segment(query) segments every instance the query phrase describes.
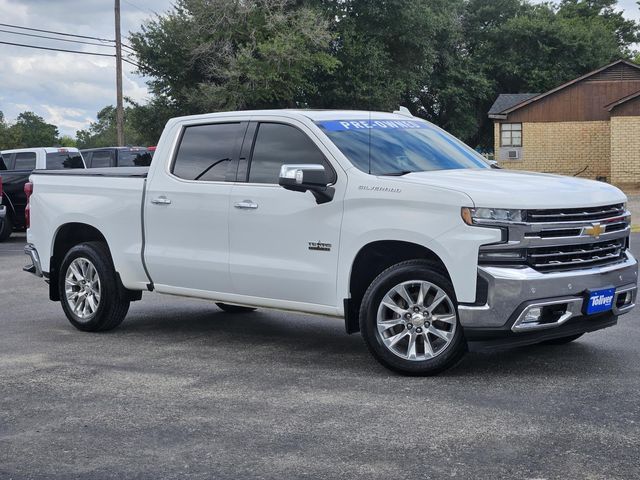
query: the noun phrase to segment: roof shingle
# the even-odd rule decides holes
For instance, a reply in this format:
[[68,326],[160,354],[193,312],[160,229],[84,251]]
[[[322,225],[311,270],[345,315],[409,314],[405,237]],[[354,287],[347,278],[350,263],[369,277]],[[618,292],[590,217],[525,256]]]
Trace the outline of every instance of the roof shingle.
[[497,115],[510,108],[520,103],[539,95],[538,93],[524,93],[520,94],[500,94],[495,101],[491,107],[488,113],[489,116],[493,115]]

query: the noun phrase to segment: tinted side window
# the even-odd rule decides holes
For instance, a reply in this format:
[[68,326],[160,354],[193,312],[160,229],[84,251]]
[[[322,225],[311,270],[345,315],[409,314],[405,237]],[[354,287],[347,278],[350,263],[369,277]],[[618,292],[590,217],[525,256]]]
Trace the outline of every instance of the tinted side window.
[[13,170],[13,158],[15,154],[12,154],[6,153],[2,155],[4,161],[5,167],[6,165],[7,170]]
[[217,124],[190,126],[185,128],[172,169],[172,173],[181,178],[189,180],[216,181],[224,181],[233,159],[237,154],[240,140],[244,131],[244,126],[240,123]]
[[308,136],[296,128],[288,125],[271,123],[261,123],[258,129],[249,171],[249,183],[262,183],[277,184],[280,169],[283,164],[320,164],[324,166],[327,173],[329,182],[334,182],[334,173],[322,153]]
[[61,151],[63,152],[47,153],[46,158],[46,170],[55,170],[71,168],[84,168],[84,164],[81,156],[79,152],[71,152]]
[[36,165],[36,152],[24,152],[22,153],[15,153],[15,163],[14,170],[31,170],[35,169]]
[[151,162],[151,156],[149,152],[141,149],[135,150],[120,150],[118,158],[118,166],[150,166]]
[[92,153],[91,162],[91,168],[98,168],[111,167],[112,165],[113,152],[107,151],[96,151]]
[[4,159],[0,154],[0,170],[8,170],[8,168],[6,164],[5,163]]

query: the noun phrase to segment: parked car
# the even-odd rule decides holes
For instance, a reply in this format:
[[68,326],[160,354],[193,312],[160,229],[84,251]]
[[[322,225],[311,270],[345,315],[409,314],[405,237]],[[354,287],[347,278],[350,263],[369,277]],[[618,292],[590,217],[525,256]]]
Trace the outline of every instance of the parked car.
[[[2,204],[3,195],[2,178],[0,175],[0,234],[4,231],[4,227],[6,219],[6,206]],[[2,158],[0,156],[0,163],[2,162]]]
[[2,185],[2,193],[0,200],[6,210],[6,216],[0,230],[0,242],[7,240],[14,230],[21,230],[25,228],[25,208],[27,201],[24,187],[28,180],[29,176],[34,169],[44,169],[48,170],[84,168],[84,163],[82,157],[77,148],[61,148],[52,147],[48,148],[30,148],[0,151],[0,181]]
[[151,164],[152,154],[146,147],[107,147],[105,148],[85,149],[81,151],[88,168],[123,167],[148,166]]
[[131,301],[140,300],[143,291],[210,299],[226,312],[249,312],[260,306],[344,318],[348,334],[360,330],[370,351],[383,365],[407,374],[433,374],[455,364],[470,344],[487,347],[548,342],[565,344],[588,332],[616,325],[618,316],[630,311],[636,303],[637,263],[629,250],[630,217],[623,192],[610,185],[585,179],[492,169],[477,153],[438,127],[414,117],[381,112],[269,110],[221,113],[177,118],[167,122],[150,168],[56,171],[37,171],[32,174],[31,220],[25,252],[33,262],[25,270],[48,279],[50,299],[60,302],[69,321],[80,330],[97,331],[115,328],[125,318]]

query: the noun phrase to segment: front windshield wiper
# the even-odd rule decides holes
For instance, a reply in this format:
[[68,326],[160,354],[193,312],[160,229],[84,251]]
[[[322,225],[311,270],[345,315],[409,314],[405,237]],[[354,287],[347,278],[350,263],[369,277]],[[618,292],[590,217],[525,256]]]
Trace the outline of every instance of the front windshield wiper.
[[414,173],[416,171],[410,170],[403,170],[405,171],[390,172],[384,173],[380,173],[377,175],[382,176],[402,176],[410,173]]

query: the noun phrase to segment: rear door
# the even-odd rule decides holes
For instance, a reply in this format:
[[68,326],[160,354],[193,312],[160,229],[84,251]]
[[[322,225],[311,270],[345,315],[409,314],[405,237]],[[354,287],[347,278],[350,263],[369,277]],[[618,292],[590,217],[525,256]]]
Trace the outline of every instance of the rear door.
[[156,158],[156,162],[164,162],[168,167],[157,169],[149,180],[144,205],[146,243],[145,248],[145,258],[149,273],[157,291],[178,292],[182,289],[225,293],[230,291],[228,221],[229,197],[235,173],[238,154],[247,123],[240,121],[221,121],[216,123],[196,124],[187,125],[182,128],[173,159]]

